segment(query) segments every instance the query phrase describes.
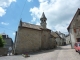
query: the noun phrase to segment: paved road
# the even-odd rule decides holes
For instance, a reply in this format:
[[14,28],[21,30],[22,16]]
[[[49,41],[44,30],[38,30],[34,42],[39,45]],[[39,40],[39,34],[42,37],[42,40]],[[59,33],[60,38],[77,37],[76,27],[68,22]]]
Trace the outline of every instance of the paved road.
[[68,46],[63,46],[56,48],[58,49],[53,50],[43,51],[31,54],[30,53],[30,57],[24,58],[24,57],[20,55],[14,56],[10,56],[0,57],[0,60],[80,60],[80,55],[76,52],[75,51],[75,50],[70,48],[70,45],[66,45]]

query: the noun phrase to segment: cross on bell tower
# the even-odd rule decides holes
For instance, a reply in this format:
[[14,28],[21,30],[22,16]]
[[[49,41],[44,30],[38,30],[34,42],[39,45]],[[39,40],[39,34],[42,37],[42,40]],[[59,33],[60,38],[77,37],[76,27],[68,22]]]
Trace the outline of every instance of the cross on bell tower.
[[45,15],[43,11],[41,18],[40,17],[41,22],[40,25],[44,28],[46,28],[47,22],[46,24],[47,17],[46,19]]

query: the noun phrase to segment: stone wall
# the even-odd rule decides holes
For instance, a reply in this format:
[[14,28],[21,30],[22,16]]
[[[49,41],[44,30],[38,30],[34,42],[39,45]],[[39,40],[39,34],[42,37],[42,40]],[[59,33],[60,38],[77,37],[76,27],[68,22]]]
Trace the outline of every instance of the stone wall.
[[4,48],[8,48],[13,46],[13,42],[11,38],[4,38],[6,45],[5,43]]
[[50,48],[52,49],[56,47],[57,45],[56,46],[56,41],[54,37],[49,39],[51,40],[49,41],[50,43]]
[[33,51],[39,50],[41,47],[41,31],[28,28],[19,28],[17,34],[15,45],[15,53],[18,53],[19,54]]
[[42,33],[41,37],[42,35],[41,44],[41,48],[44,49],[49,49],[50,45],[49,43],[51,31],[49,30],[44,30],[46,29],[42,30],[41,34]]
[[66,44],[70,44],[71,43],[70,40],[70,35],[66,37]]
[[7,55],[8,51],[8,49],[6,48],[0,48],[0,56],[5,55]]
[[20,54],[28,52],[32,52],[42,49],[48,49],[56,47],[56,42],[54,38],[51,39],[51,30],[47,29],[38,30],[34,29],[26,28],[21,28],[21,26],[18,30],[17,35],[16,33],[16,38],[14,48],[14,53],[16,53]]
[[72,28],[70,34],[71,44],[71,48],[74,48],[74,43],[75,45],[76,40],[73,29]]

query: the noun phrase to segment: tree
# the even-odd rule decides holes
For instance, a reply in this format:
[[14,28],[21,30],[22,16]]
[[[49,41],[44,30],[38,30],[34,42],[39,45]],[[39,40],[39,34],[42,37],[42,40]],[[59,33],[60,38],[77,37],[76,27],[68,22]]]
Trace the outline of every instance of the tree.
[[2,35],[0,35],[0,47],[3,47],[5,42],[4,41],[2,37]]

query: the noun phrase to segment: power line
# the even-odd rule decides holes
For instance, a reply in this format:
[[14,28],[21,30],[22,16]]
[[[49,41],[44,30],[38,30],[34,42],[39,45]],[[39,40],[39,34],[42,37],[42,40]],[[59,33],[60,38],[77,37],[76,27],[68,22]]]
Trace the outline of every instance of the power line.
[[[25,0],[25,2],[21,12],[20,17],[21,19],[21,16],[25,7],[26,3],[27,0]],[[0,26],[0,28],[2,28],[7,29],[11,31],[16,31],[8,28],[7,28]],[[13,9],[12,11],[14,12]]]
[[25,6],[27,0],[25,0],[25,2],[21,12],[20,17],[20,19]]
[[8,28],[7,28],[0,26],[0,28],[2,28],[7,29],[11,31],[16,31]]
[[[26,4],[27,0],[25,0],[23,7],[21,12],[19,20],[21,17]],[[15,11],[11,9],[12,13],[13,12]],[[16,5],[20,8],[18,4]],[[11,16],[16,16],[14,14]]]

